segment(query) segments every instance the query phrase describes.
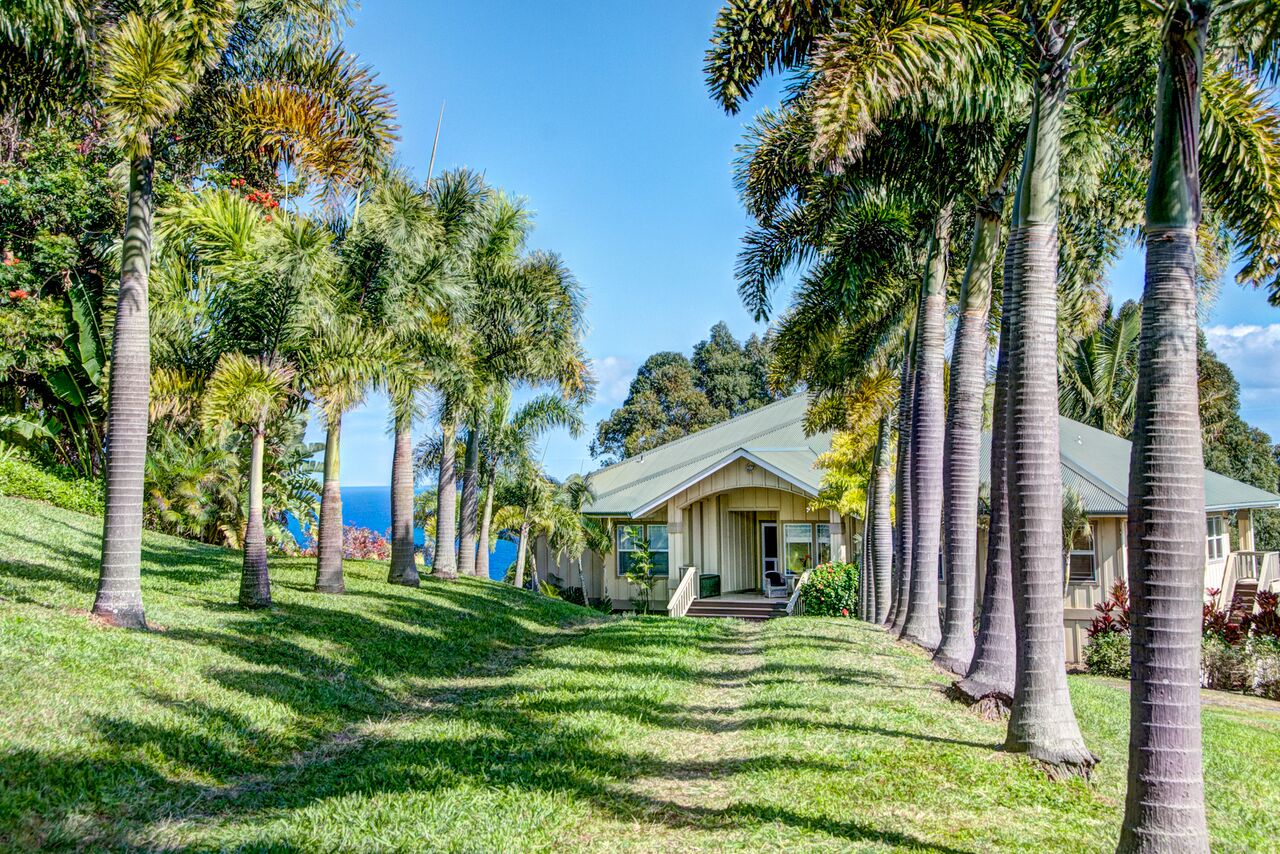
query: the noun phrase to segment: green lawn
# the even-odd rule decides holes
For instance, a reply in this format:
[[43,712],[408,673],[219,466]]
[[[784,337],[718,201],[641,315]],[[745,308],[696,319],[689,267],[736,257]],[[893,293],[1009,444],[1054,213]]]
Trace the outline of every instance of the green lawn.
[[[591,612],[485,582],[427,583],[417,591],[390,588],[381,564],[350,564],[346,597],[311,594],[308,561],[275,562],[277,608],[266,614],[235,609],[239,555],[156,535],[146,539],[144,586],[153,633],[101,629],[84,614],[92,598],[99,520],[15,499],[0,500],[0,847],[330,850],[740,850],[1111,851],[1122,801],[1127,704],[1123,683],[1077,677],[1071,686],[1083,727],[1102,762],[1093,782],[1053,783],[1026,760],[996,751],[1004,729],[948,702],[937,690],[948,682],[918,653],[855,621],[798,619],[751,625],[728,621],[598,618]],[[1211,830],[1219,850],[1273,850],[1280,833],[1280,715],[1276,705],[1254,701],[1204,711]]]

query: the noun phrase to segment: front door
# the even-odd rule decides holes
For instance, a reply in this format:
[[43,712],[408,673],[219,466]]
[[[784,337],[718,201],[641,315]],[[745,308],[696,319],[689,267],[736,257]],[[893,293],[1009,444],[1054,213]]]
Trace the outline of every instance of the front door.
[[772,571],[776,572],[779,568],[779,552],[778,527],[776,522],[762,522],[761,527],[761,542],[762,566],[761,589],[764,589],[764,574]]

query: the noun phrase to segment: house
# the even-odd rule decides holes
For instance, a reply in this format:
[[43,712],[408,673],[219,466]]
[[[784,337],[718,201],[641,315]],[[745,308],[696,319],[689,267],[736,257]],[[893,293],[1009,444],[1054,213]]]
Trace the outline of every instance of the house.
[[[1082,663],[1088,625],[1097,614],[1093,606],[1104,601],[1117,580],[1127,580],[1127,496],[1131,443],[1127,440],[1060,416],[1059,427],[1063,488],[1075,491],[1081,497],[1090,525],[1071,545],[1065,572],[1064,616],[1067,663]],[[1220,590],[1220,605],[1229,603],[1239,584],[1257,590],[1280,585],[1278,554],[1255,551],[1252,511],[1280,507],[1280,496],[1208,470],[1204,471],[1206,524],[1204,588]],[[989,484],[989,434],[983,436],[981,479]],[[978,566],[985,567],[986,537],[979,536]],[[1235,524],[1236,542],[1232,542],[1232,520]],[[979,602],[982,576],[979,572]]]
[[[807,397],[800,393],[591,473],[592,500],[584,512],[610,522],[615,546],[609,554],[587,553],[579,566],[550,553],[545,540],[534,547],[538,575],[583,588],[591,600],[611,599],[615,608],[631,608],[637,591],[625,578],[638,539],[647,540],[659,580],[649,596],[654,608],[682,615],[697,599],[760,596],[767,573],[778,572],[793,586],[807,568],[857,553],[862,521],[814,505],[822,478],[814,460],[831,446],[831,433],[806,436],[803,427]],[[1127,550],[1124,527],[1130,442],[1062,417],[1060,424],[1063,484],[1081,495],[1091,524],[1073,545],[1064,571],[1066,652],[1069,662],[1081,661],[1085,629],[1116,580],[1124,577]],[[1206,470],[1206,588],[1221,588],[1228,601],[1238,582],[1263,588],[1280,584],[1276,554],[1253,551],[1252,510],[1280,507],[1280,497]],[[979,533],[979,587],[985,564],[985,530]],[[989,437],[983,437],[982,478],[988,479]],[[1234,519],[1237,543],[1229,536]]]

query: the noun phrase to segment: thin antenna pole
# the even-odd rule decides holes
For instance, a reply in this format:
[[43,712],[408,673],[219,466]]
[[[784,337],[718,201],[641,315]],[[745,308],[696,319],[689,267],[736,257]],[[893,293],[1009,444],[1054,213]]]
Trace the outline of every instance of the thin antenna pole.
[[430,158],[427,178],[428,182],[431,180],[434,170],[434,163],[436,156],[445,105],[446,102],[442,100],[442,104],[438,118],[437,127],[435,132],[431,154]]

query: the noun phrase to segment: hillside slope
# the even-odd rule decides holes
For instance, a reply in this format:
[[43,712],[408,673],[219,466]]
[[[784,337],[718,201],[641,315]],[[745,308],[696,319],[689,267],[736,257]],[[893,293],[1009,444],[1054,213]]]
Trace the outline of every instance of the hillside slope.
[[[1073,701],[1089,746],[1102,758],[1092,781],[1053,782],[1027,758],[1003,753],[1004,726],[948,701],[940,690],[949,682],[919,649],[855,620],[798,618],[750,624],[730,620],[614,619],[485,581],[429,582],[418,592],[385,585],[385,564],[351,564],[346,597],[314,595],[310,561],[277,561],[277,608],[250,614],[235,608],[238,555],[169,538],[147,537],[145,579],[149,615],[160,627],[148,633],[99,628],[84,611],[92,599],[99,521],[25,502],[0,498],[0,850],[46,848],[208,851],[884,851],[1113,851],[1122,813],[1128,704],[1125,682],[1072,676]],[[1204,707],[1206,799],[1215,851],[1272,851],[1280,831],[1280,703],[1213,693]]]

